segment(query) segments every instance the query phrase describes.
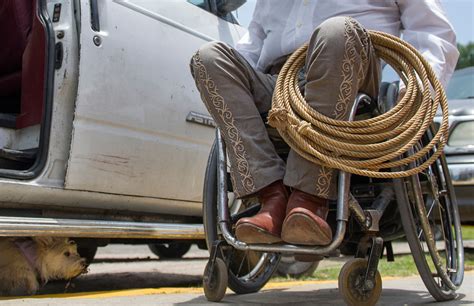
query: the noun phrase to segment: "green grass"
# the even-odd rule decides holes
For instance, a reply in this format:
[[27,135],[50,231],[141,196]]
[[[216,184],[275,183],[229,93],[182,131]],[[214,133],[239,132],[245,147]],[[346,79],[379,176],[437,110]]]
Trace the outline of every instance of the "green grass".
[[474,226],[470,225],[464,225],[466,226],[462,226],[462,232],[463,240],[474,240]]
[[[411,255],[397,255],[394,262],[387,262],[385,258],[381,259],[379,263],[379,270],[382,277],[402,277],[418,275],[418,273],[415,264]],[[312,276],[303,278],[303,280],[337,280],[341,268],[343,263],[341,265],[322,268],[318,268]],[[467,271],[474,270],[474,253],[465,253],[465,270]],[[290,278],[278,277],[273,280],[276,281],[287,281],[292,279]]]
[[[381,259],[379,263],[379,270],[383,278],[384,277],[403,277],[407,276],[418,275],[418,271],[411,255],[395,255],[395,262],[387,262],[386,258]],[[337,280],[341,268],[344,263],[340,263],[327,267],[317,269],[315,273],[311,276],[303,278],[305,280]],[[462,226],[462,230],[463,240],[474,240],[474,226],[470,225],[471,226]],[[470,271],[474,270],[474,253],[470,252],[471,253],[465,252],[465,271]],[[292,278],[276,277],[273,281],[285,281],[292,280]],[[430,258],[427,262],[431,262]]]

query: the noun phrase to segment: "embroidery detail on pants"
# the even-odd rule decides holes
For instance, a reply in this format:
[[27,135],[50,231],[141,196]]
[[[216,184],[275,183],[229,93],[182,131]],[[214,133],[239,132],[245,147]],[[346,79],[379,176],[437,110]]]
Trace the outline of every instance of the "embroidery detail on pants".
[[360,40],[361,45],[360,52],[361,63],[358,70],[358,84],[361,84],[364,80],[366,76],[369,64],[369,60],[368,55],[371,50],[371,42],[369,38],[369,34],[367,32],[358,22],[351,18],[347,18],[353,28],[361,33],[357,36]]
[[334,171],[333,169],[322,166],[319,169],[319,170],[316,187],[316,192],[319,197],[325,198],[329,198],[329,195],[330,185]]
[[[357,78],[357,84],[361,84],[365,78],[367,72],[369,60],[368,55],[371,49],[369,37],[366,31],[362,28],[358,22],[351,18],[345,18],[345,24],[344,35],[345,39],[344,50],[345,50],[341,67],[341,74],[342,80],[339,89],[339,93],[333,114],[335,119],[340,120],[344,120],[348,110],[348,106],[352,104],[352,100],[354,88],[354,78]],[[316,187],[316,191],[321,197],[328,198],[329,196],[332,177],[334,170],[324,167],[320,167]],[[360,39],[360,43],[362,46],[359,51],[356,48],[356,38]],[[360,36],[356,31],[364,32]]]
[[[220,128],[230,142],[231,152],[235,160],[235,164],[230,165],[235,168],[241,177],[241,184],[243,189],[248,193],[253,193],[255,190],[255,186],[254,181],[250,173],[247,157],[248,155],[245,149],[238,130],[235,125],[233,115],[229,109],[223,97],[219,94],[214,82],[208,74],[206,69],[199,56],[199,52],[197,52],[193,57],[192,64],[195,75],[197,85],[203,100],[208,105],[212,105],[217,112],[224,125]],[[234,192],[238,193],[236,189],[237,186],[234,183]],[[206,90],[207,96],[205,95],[202,86]],[[235,176],[232,180],[235,181]]]
[[345,39],[345,50],[344,57],[342,62],[341,71],[342,81],[339,90],[339,95],[335,107],[334,115],[336,120],[343,120],[345,115],[347,112],[347,108],[350,102],[349,100],[351,97],[354,74],[354,67],[355,61],[357,54],[355,46],[355,36],[354,30],[349,22],[350,18],[346,18],[345,25],[345,31],[344,35]]

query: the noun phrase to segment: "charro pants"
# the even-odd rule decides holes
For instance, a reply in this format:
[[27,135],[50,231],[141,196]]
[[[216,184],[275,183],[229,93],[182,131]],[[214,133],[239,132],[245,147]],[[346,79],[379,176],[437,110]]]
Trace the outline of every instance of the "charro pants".
[[[231,176],[235,193],[239,198],[254,194],[266,186],[282,178],[286,185],[323,198],[336,199],[335,171],[309,162],[291,149],[286,164],[278,155],[270,139],[261,115],[269,111],[277,75],[256,71],[240,54],[225,43],[211,42],[201,47],[191,59],[191,71],[203,101],[216,123],[220,128],[227,147],[231,168]],[[305,68],[306,72],[304,90],[306,101],[319,112],[332,118],[347,120],[349,111],[358,92],[363,92],[372,97],[377,97],[379,84],[380,66],[367,33],[356,20],[346,17],[335,17],[325,21],[315,30],[310,39]]]

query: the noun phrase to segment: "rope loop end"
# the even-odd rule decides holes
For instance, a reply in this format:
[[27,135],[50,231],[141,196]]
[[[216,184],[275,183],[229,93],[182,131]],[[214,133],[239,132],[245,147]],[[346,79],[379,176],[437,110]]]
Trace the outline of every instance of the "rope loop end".
[[269,111],[268,118],[268,124],[276,129],[285,131],[289,123],[288,122],[288,112],[286,109],[282,108],[274,108]]

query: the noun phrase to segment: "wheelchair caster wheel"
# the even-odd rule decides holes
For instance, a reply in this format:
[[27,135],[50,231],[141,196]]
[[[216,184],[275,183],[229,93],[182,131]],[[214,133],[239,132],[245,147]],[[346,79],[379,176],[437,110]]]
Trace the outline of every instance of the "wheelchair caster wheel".
[[205,295],[208,301],[216,302],[220,301],[224,297],[228,283],[228,274],[227,267],[224,261],[220,258],[216,258],[213,267],[211,261],[208,262],[205,268],[203,280],[203,286]]
[[340,272],[338,279],[338,284],[339,290],[345,301],[348,305],[375,305],[380,297],[382,289],[382,280],[379,272],[377,270],[375,277],[375,284],[364,284],[364,280],[368,263],[366,259],[358,258],[354,258],[345,263]]

